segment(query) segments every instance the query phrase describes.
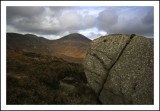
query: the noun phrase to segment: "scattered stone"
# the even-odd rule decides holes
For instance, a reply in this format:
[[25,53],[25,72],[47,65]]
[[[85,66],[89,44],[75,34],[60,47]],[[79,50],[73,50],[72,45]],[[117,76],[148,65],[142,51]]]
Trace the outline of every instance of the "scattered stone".
[[75,90],[75,87],[73,83],[74,83],[74,78],[70,77],[66,77],[60,81],[60,88],[64,89],[65,91],[72,92]]

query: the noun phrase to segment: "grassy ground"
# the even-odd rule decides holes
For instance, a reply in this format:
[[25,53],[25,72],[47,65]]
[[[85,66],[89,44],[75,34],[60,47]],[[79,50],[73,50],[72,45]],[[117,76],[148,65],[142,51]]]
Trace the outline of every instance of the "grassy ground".
[[[8,50],[7,53],[7,104],[98,104],[96,97],[92,90],[87,86],[87,80],[84,72],[83,67],[81,64],[71,63],[67,62],[62,59],[45,55],[42,55],[29,52],[21,52],[12,50]],[[62,81],[65,84],[69,84],[68,86],[62,85]],[[65,78],[69,78],[72,80],[65,80]],[[72,90],[69,86],[73,86]]]

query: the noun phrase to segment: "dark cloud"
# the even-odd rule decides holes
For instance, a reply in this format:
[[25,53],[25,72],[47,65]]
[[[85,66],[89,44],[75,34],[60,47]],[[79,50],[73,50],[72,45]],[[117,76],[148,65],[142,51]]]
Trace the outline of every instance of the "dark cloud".
[[137,9],[133,8],[129,8],[128,11],[122,13],[118,12],[122,10],[122,9],[115,11],[110,11],[106,10],[105,12],[101,12],[99,15],[99,17],[101,21],[99,25],[99,28],[103,30],[108,32],[109,33],[125,33],[129,34],[134,33],[144,35],[150,36],[150,35],[154,36],[153,35],[154,30],[153,32],[154,27],[153,22],[154,15],[153,14],[153,7],[142,7],[144,8],[138,7]]
[[[94,27],[96,27],[100,33],[100,31],[107,32],[108,34],[113,33],[134,33],[144,35],[149,35],[153,36],[153,27],[154,29],[153,21],[154,17],[153,14],[154,12],[153,7],[99,7],[68,7],[70,6],[65,7],[61,6],[47,7],[41,7],[32,6],[34,7],[15,6],[11,6],[13,7],[8,6],[7,9],[7,31],[9,32],[13,31],[21,33],[32,33],[40,35],[49,35],[62,36],[62,35],[67,33],[78,32],[81,30],[86,30],[91,29]],[[87,35],[91,38],[92,38],[102,34],[92,31]]]
[[98,21],[98,24],[99,28],[107,31],[109,28],[118,22],[118,14],[115,13],[117,12],[113,10],[109,10],[107,9],[99,13],[98,19],[97,23]]
[[[52,21],[50,16],[51,15],[47,15],[47,11],[46,11],[45,7],[7,7],[7,25],[10,26],[11,26],[17,29],[18,31],[35,33],[40,34],[58,34],[58,33],[60,29],[55,25],[54,26],[54,22],[50,22]],[[48,18],[46,17],[48,16]]]
[[145,16],[144,16],[142,20],[144,24],[153,24],[154,20],[154,13],[153,8],[150,8],[147,12]]
[[39,15],[43,14],[44,10],[44,7],[36,7],[32,6],[34,7],[29,6],[31,7],[23,6],[8,6],[7,9],[7,19],[12,19],[21,17],[26,18],[31,18],[35,16],[39,16]]

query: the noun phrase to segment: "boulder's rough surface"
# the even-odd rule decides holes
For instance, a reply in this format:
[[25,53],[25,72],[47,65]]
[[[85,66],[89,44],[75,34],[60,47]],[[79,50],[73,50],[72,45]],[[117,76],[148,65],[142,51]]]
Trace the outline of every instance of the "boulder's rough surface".
[[84,62],[84,66],[86,75],[88,82],[92,89],[96,92],[98,96],[100,101],[104,104],[153,104],[153,55],[153,39],[140,36],[123,34],[114,34],[106,36],[105,36],[94,40],[91,45],[90,49],[89,49]]

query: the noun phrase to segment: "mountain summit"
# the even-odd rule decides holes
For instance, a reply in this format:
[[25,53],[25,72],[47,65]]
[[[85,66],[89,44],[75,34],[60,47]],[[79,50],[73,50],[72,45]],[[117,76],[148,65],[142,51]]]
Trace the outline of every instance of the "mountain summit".
[[70,40],[74,41],[78,40],[76,41],[84,41],[88,42],[92,41],[83,35],[78,33],[74,33],[67,35],[57,40],[63,41],[66,40]]

